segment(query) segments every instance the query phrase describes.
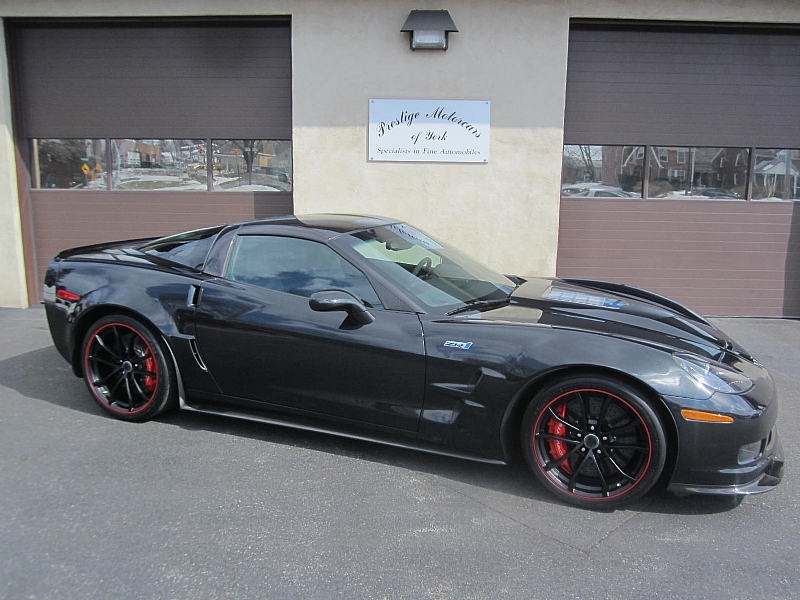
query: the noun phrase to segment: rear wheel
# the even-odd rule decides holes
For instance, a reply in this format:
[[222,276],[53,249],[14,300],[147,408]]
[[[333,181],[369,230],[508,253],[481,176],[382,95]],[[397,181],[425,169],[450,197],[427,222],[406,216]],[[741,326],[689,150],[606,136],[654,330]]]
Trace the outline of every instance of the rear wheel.
[[174,369],[159,341],[146,326],[134,319],[123,315],[111,315],[98,320],[89,330],[84,339],[82,350],[84,378],[89,391],[101,407],[110,414],[123,420],[138,421],[150,418],[175,404],[177,396]]
[[665,463],[666,453],[666,440],[663,427],[656,413],[642,395],[630,386],[610,378],[599,377],[574,377],[560,381],[539,392],[528,407],[523,420],[522,433],[523,451],[527,462],[537,479],[559,498],[581,507],[613,509],[642,497],[657,481]]

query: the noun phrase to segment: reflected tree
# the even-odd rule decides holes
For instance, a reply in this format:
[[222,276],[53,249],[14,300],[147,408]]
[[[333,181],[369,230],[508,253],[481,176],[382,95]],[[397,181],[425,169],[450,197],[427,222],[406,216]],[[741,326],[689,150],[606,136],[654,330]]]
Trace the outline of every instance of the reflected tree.
[[248,184],[252,184],[252,179],[253,167],[257,157],[263,150],[263,140],[237,140],[232,142],[233,147],[240,151],[245,162],[246,170],[248,174]]
[[580,153],[581,158],[586,169],[590,181],[597,181],[596,175],[596,171],[592,156],[591,146],[587,145],[579,145]]

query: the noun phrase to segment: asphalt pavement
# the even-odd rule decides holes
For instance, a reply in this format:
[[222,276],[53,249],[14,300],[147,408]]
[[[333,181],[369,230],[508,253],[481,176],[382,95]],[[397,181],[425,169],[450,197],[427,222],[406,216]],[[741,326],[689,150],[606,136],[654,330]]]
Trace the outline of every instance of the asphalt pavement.
[[800,538],[797,470],[800,433],[800,321],[761,319],[718,319],[714,320],[770,369],[778,387],[781,404],[778,425],[788,463],[784,484],[771,493],[748,497],[738,507],[724,499],[700,496],[676,498],[664,492],[652,493],[631,508],[612,512],[591,512],[562,505],[537,485],[522,465],[499,467],[272,426],[175,411],[143,424],[122,423],[104,415],[51,344],[42,309],[0,309],[0,598],[15,599],[405,599],[628,598],[763,599],[800,597]]

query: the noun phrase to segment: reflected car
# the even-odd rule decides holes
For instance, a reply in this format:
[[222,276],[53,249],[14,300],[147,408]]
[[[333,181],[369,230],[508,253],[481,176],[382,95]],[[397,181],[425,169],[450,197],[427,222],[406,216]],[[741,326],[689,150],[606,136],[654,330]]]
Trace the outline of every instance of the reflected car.
[[536,481],[564,501],[586,508],[615,508],[639,499],[656,485],[678,493],[726,494],[735,497],[771,490],[782,480],[784,460],[775,425],[778,408],[775,387],[766,369],[742,347],[693,311],[657,294],[625,285],[592,280],[505,276],[405,222],[372,216],[315,215],[293,216],[220,226],[163,238],[101,244],[63,251],[50,263],[44,284],[44,304],[54,344],[104,412],[123,421],[143,421],[174,408],[322,432],[501,465],[522,457]]
[[741,199],[741,197],[738,193],[722,188],[707,188],[696,190],[692,195],[718,199]]
[[588,190],[584,190],[570,195],[570,197],[582,197],[625,198],[640,197],[637,194],[620,190],[598,189],[592,189]]

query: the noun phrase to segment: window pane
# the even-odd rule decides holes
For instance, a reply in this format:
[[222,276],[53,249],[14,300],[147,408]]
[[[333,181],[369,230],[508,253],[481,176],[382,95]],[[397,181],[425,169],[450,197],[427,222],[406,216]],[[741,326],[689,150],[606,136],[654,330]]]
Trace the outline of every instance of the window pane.
[[649,198],[683,198],[729,200],[744,199],[746,195],[749,158],[749,148],[710,148],[664,147],[652,147],[650,155],[649,190]]
[[644,146],[614,146],[564,145],[562,175],[562,195],[582,197],[641,197],[644,167]]
[[756,149],[756,155],[752,196],[753,200],[767,200],[771,201],[790,200],[800,200],[800,150],[782,149]]
[[292,192],[292,164],[291,141],[251,140],[212,140],[213,154],[214,180],[214,191],[255,191]]
[[115,139],[111,141],[112,147],[112,160],[114,161],[113,184],[114,189],[129,190],[150,190],[205,191],[207,187],[207,172],[205,140],[184,140],[162,139],[156,140],[134,139]]
[[344,290],[354,295],[368,307],[381,307],[381,303],[365,275],[335,252],[323,244],[302,239],[273,236],[240,236],[232,254],[228,275],[230,279],[256,286],[300,296],[308,297],[318,291],[334,289]]
[[141,252],[157,256],[162,259],[178,263],[198,270],[202,269],[207,255],[221,227],[214,227],[180,234],[163,238],[150,242],[138,247]]
[[106,189],[105,140],[99,139],[33,139],[35,165],[33,171],[34,187],[64,189]]

